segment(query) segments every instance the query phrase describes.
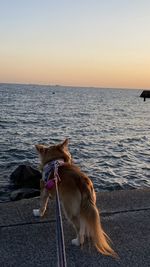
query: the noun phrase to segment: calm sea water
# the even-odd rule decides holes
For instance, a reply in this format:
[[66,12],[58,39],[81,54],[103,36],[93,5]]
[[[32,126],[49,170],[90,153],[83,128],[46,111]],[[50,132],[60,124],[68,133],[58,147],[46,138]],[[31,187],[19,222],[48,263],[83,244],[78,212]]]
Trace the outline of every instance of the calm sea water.
[[8,200],[8,195],[12,189],[10,184],[9,177],[13,170],[21,164],[28,164],[35,167],[38,165],[38,157],[35,150],[34,145],[38,143],[52,144],[56,142],[61,141],[66,137],[70,137],[70,150],[76,163],[86,172],[93,181],[96,191],[150,187],[150,103],[149,98],[145,103],[139,96],[142,90],[132,90],[81,88],[50,86],[24,85],[8,84],[0,84],[0,108],[1,106],[0,127],[0,201],[4,201]]

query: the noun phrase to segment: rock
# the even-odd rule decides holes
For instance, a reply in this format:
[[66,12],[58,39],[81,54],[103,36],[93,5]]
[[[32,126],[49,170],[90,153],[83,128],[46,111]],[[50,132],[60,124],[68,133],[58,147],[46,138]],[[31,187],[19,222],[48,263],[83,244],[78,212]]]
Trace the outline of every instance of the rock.
[[10,200],[14,201],[19,200],[25,198],[30,198],[35,197],[40,195],[40,190],[28,188],[21,188],[16,190],[15,190],[11,193],[10,198]]
[[22,165],[18,166],[12,174],[11,173],[10,179],[14,184],[17,188],[21,188],[26,187],[24,188],[40,189],[40,180],[42,176],[40,172],[39,171],[35,169],[30,166],[25,165]]

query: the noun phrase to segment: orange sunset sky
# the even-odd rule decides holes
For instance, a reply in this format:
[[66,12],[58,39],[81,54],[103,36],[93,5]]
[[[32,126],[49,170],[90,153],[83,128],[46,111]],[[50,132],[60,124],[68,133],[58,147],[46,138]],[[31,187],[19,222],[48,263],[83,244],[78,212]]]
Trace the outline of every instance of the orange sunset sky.
[[119,88],[135,88],[150,89],[150,0],[108,0],[104,1],[98,0],[58,0],[54,1],[48,0],[28,0],[24,1],[16,0],[6,0],[0,2],[0,82],[19,83],[56,84],[78,86],[112,87]]

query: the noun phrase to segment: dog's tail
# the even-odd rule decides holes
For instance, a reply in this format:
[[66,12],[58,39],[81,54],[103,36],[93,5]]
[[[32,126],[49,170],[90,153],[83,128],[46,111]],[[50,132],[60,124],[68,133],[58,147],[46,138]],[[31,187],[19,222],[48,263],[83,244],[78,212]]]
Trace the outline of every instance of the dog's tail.
[[110,239],[107,235],[102,228],[101,224],[100,219],[99,213],[95,203],[95,201],[93,201],[93,196],[91,199],[91,195],[89,196],[85,195],[87,196],[82,199],[81,215],[83,219],[85,222],[85,226],[86,232],[93,242],[98,251],[105,255],[111,256],[116,258],[117,257],[118,257],[117,253],[112,249],[109,243],[110,243]]

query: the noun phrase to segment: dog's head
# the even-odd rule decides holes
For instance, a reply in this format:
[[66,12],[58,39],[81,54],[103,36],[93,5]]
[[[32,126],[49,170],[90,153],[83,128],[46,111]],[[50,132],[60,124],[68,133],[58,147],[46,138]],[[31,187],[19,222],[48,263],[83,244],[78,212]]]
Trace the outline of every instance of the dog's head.
[[53,145],[47,146],[39,144],[35,145],[37,151],[40,157],[41,163],[43,167],[46,163],[47,163],[53,160],[62,159],[64,159],[65,162],[71,163],[71,155],[68,149],[68,144],[69,140],[67,139],[65,139],[65,141],[56,145]]

